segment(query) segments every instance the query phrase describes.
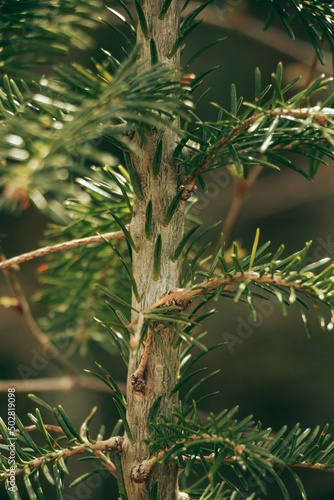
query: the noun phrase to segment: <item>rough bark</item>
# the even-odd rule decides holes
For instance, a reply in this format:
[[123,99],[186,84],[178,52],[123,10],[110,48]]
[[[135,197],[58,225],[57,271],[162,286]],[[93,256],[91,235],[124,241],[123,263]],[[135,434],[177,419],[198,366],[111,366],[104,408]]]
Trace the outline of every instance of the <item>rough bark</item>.
[[[133,272],[141,299],[138,303],[133,296],[133,306],[139,310],[144,310],[162,296],[180,285],[180,262],[172,262],[171,257],[183,234],[183,213],[181,208],[175,213],[167,228],[163,224],[167,210],[179,188],[176,174],[170,163],[170,156],[175,146],[176,137],[172,131],[151,131],[145,144],[143,158],[133,157],[133,162],[139,178],[143,197],[142,201],[136,198],[134,204],[134,213],[130,228],[130,231],[139,251],[133,253]],[[133,375],[142,358],[143,346],[138,350],[132,348],[129,364],[127,388],[127,399],[128,403],[127,418],[135,441],[133,445],[125,436],[123,451],[123,474],[129,500],[148,500],[152,485],[158,480],[158,500],[175,500],[178,496],[176,464],[156,464],[146,480],[140,477],[140,463],[149,457],[147,446],[144,441],[147,437],[146,423],[150,409],[157,397],[162,396],[159,412],[166,414],[171,406],[177,400],[168,398],[171,388],[175,385],[179,370],[180,349],[175,347],[176,335],[174,330],[165,328],[158,333],[169,358],[170,372],[167,367],[165,356],[156,340],[153,336],[144,376],[144,385],[141,390],[139,384],[134,384]],[[175,55],[172,59],[168,59],[167,55],[177,37],[179,28],[179,0],[173,0],[167,14],[163,20],[158,19],[163,0],[145,0],[142,5],[147,21],[150,34],[156,44],[159,60],[172,67],[179,68],[179,54]],[[153,261],[155,243],[160,233],[162,241],[160,280],[153,279]],[[162,138],[163,150],[160,172],[156,180],[152,173],[152,164],[158,140]],[[142,35],[138,27],[138,40],[141,45],[140,56],[145,64],[150,64],[150,43]],[[149,201],[152,201],[153,219],[153,232],[150,240],[145,237],[146,208]]]

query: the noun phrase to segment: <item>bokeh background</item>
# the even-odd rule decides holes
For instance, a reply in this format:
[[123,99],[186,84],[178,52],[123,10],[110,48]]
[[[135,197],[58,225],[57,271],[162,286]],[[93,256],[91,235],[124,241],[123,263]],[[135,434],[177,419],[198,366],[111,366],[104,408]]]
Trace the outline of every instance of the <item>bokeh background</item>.
[[[208,332],[207,341],[209,345],[226,340],[226,334],[237,335],[242,323],[249,335],[242,342],[224,346],[208,354],[201,362],[212,371],[220,369],[220,373],[211,380],[209,390],[219,390],[219,395],[206,402],[202,412],[215,411],[240,405],[240,417],[253,413],[254,418],[275,429],[298,422],[305,428],[334,422],[334,334],[321,331],[317,322],[311,320],[313,335],[307,338],[300,316],[292,307],[285,318],[274,301],[257,324],[249,322],[247,307],[225,299],[213,304],[219,311],[202,325]],[[300,27],[296,41],[291,41],[278,20],[266,33],[261,32],[268,6],[267,2],[251,0],[216,0],[203,12],[206,21],[189,37],[183,56],[185,61],[205,44],[222,37],[226,39],[199,58],[189,70],[198,75],[210,68],[219,65],[205,80],[205,87],[211,87],[209,94],[201,101],[198,112],[202,119],[212,119],[215,113],[211,100],[228,107],[231,82],[235,82],[239,95],[250,101],[253,97],[254,68],[260,66],[265,84],[270,82],[270,75],[276,68],[278,61],[283,61],[287,82],[298,74],[303,75],[302,83],[308,80],[314,59],[312,48]],[[261,242],[271,240],[273,251],[284,241],[287,254],[300,249],[306,241],[313,240],[309,258],[334,257],[334,165],[321,168],[316,180],[311,183],[293,171],[261,172],[247,196],[231,235],[249,252],[257,226],[261,229]],[[24,369],[33,367],[40,377],[62,375],[52,362],[41,362],[36,370],[35,345],[23,327],[20,317],[15,311],[1,308],[1,333],[0,372],[2,380],[19,379]],[[116,411],[108,394],[79,389],[69,392],[37,393],[51,405],[62,404],[78,426],[96,404],[99,409],[91,428],[96,432],[103,423],[110,432],[117,418]],[[19,217],[8,214],[0,214],[1,247],[8,258],[38,247],[47,222],[32,205]],[[196,213],[206,226],[227,217],[233,197],[233,185],[229,173],[223,187],[212,173],[208,178],[209,193],[199,195],[200,201]],[[98,500],[117,498],[113,481],[97,475],[89,482],[69,490],[67,498]],[[334,477],[323,472],[299,471],[310,500],[329,500],[334,498]],[[76,51],[70,55],[84,64],[92,56],[100,58],[100,46],[120,57],[117,34],[102,26],[96,33],[96,52],[84,53]],[[92,346],[87,360],[78,358],[75,365],[85,368],[91,365],[95,356],[119,380],[125,377],[125,369],[119,360]],[[42,261],[32,261],[21,266],[18,277],[29,300],[38,287],[36,268]],[[36,407],[24,394],[17,394],[17,412],[22,415]],[[277,500],[283,496],[274,485],[268,485],[268,499]],[[10,294],[4,278],[0,275],[0,296]],[[315,75],[331,71],[330,58],[327,66],[313,68]],[[31,308],[36,317],[43,314],[41,306],[31,301]],[[79,463],[72,469],[73,479],[84,469]],[[1,392],[1,412],[6,410],[6,393]],[[300,498],[297,489],[292,485],[292,499]],[[56,498],[50,489],[48,499]]]

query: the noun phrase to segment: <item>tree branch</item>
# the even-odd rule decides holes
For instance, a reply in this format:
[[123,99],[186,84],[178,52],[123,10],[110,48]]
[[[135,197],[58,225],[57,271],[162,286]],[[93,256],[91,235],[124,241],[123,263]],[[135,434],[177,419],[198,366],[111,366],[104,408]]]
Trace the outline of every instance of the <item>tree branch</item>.
[[[0,393],[8,391],[8,387],[15,387],[16,391],[21,392],[64,391],[68,391],[77,388],[81,388],[103,392],[109,392],[108,388],[97,380],[86,375],[81,374],[77,368],[61,354],[59,350],[40,329],[33,317],[31,313],[30,308],[19,282],[16,277],[14,270],[6,267],[3,271],[11,288],[12,288],[17,303],[14,308],[21,316],[24,323],[31,336],[36,342],[42,353],[46,355],[62,370],[71,374],[61,377],[32,379],[26,380],[14,380],[0,381]],[[124,394],[126,389],[124,382],[119,382],[119,387]],[[7,262],[4,255],[0,253],[0,263]],[[70,243],[90,240],[90,243],[92,238],[85,238],[81,240],[74,240]],[[117,233],[109,233],[110,235],[120,233],[124,235],[121,231]],[[98,243],[103,236],[93,238],[98,238]]]
[[249,271],[244,273],[236,273],[232,275],[206,281],[187,289],[180,293],[179,291],[173,293],[161,300],[165,301],[174,299],[176,304],[182,307],[186,307],[193,298],[206,292],[211,292],[217,290],[222,284],[229,285],[235,283],[239,283],[248,280],[254,283],[267,284],[291,288],[292,287],[298,290],[301,288],[300,283],[289,281],[277,275],[269,276],[262,276],[258,273],[253,271]]
[[288,109],[277,108],[263,111],[248,118],[242,123],[240,123],[235,127],[215,145],[200,165],[185,181],[182,185],[184,192],[182,199],[184,203],[193,193],[195,189],[195,184],[198,177],[200,175],[208,168],[215,154],[223,149],[229,142],[263,116],[278,117],[276,116],[285,117],[289,117],[290,116],[296,118],[303,119],[311,117],[317,117],[321,120],[326,119],[326,115],[321,110],[309,108],[293,109]]
[[48,246],[31,251],[9,259],[3,260],[0,264],[0,269],[4,269],[9,267],[18,265],[22,263],[36,258],[40,258],[49,254],[68,250],[77,247],[82,246],[86,246],[95,243],[102,243],[106,240],[119,240],[124,239],[125,236],[122,230],[116,232],[106,233],[101,235],[97,235],[69,241],[51,246]]
[[245,201],[247,193],[251,188],[259,175],[263,169],[262,165],[257,165],[251,170],[247,180],[239,177],[234,177],[234,192],[232,202],[228,211],[223,227],[223,232],[225,244],[227,245],[229,244],[232,232],[239,214]]
[[[63,429],[59,426],[54,425],[50,424],[44,424],[45,429],[52,432],[56,432],[60,434],[64,434],[64,433]],[[36,425],[31,425],[29,426],[25,426],[24,429],[28,432],[33,432],[39,429],[37,427]],[[18,434],[22,433],[21,432],[19,429],[15,429],[15,433]],[[0,435],[0,440],[2,440],[4,439],[2,435]]]
[[[132,472],[133,480],[140,483],[146,481],[150,474],[152,469],[156,463],[163,459],[165,455],[171,451],[175,445],[187,444],[191,441],[195,442],[199,440],[212,440],[216,443],[220,442],[234,448],[235,456],[225,458],[222,463],[227,464],[232,464],[236,465],[242,456],[245,446],[236,443],[230,439],[219,436],[215,436],[206,433],[202,434],[195,434],[186,438],[177,440],[171,447],[162,450],[155,455],[145,460],[133,467]],[[321,470],[327,472],[334,472],[334,467],[326,467],[326,464],[318,463],[313,464],[305,461],[300,463],[288,463],[284,465],[287,468],[292,467],[305,468],[311,470]],[[203,457],[208,463],[213,462],[216,457],[213,455],[207,455],[205,456],[196,458],[195,463],[202,464]],[[182,461],[189,461],[189,456],[183,456]],[[274,459],[272,458],[266,458],[267,463],[272,463]],[[280,466],[283,465],[280,461]],[[252,461],[251,457],[249,460]]]
[[117,478],[116,466],[114,464],[101,450],[97,450],[93,451],[93,453],[96,457],[96,458],[100,460],[105,468],[105,469],[109,471],[113,477]]
[[156,463],[163,459],[165,455],[171,451],[175,445],[185,444],[190,442],[190,441],[194,442],[200,440],[206,439],[210,439],[213,437],[223,443],[227,443],[233,447],[238,446],[228,438],[224,438],[217,436],[211,436],[206,433],[202,434],[194,434],[186,438],[177,440],[174,444],[168,448],[162,450],[155,455],[145,460],[133,467],[132,471],[133,479],[137,482],[144,482],[148,478],[153,467]]
[[[36,392],[48,392],[53,391],[66,392],[75,389],[81,388],[96,391],[108,393],[110,394],[110,388],[109,388],[99,380],[89,376],[78,374],[78,375],[55,377],[41,378],[25,380],[10,380],[0,381],[0,393],[7,392],[9,387],[14,387],[16,392],[23,392],[27,393]],[[124,394],[126,390],[125,383],[121,382],[117,382],[118,387]]]
[[[326,467],[325,464],[319,463],[314,464],[306,462],[300,463],[294,463],[286,464],[285,467],[287,468],[291,467],[296,468],[305,468],[311,470],[321,470],[325,472],[334,472],[334,467]],[[235,457],[226,457],[223,462],[227,464],[235,464],[236,462]],[[245,445],[236,445],[236,453],[241,455]],[[213,461],[214,457],[211,455],[204,455],[203,458],[209,463]],[[201,458],[199,457],[194,462],[198,464],[202,464]],[[189,457],[183,455],[183,461],[188,461]],[[163,458],[162,452],[159,453],[159,459]],[[272,459],[268,458],[266,462],[272,462]],[[240,451],[237,450],[240,449]]]
[[[298,37],[292,41],[287,32],[271,24],[269,31],[263,31],[264,21],[247,14],[241,13],[238,9],[228,5],[222,5],[220,7],[214,3],[208,6],[202,14],[206,24],[235,31],[239,33],[243,36],[251,39],[278,52],[303,63],[308,67],[312,66],[313,62],[312,56],[314,49],[312,44]],[[192,2],[182,14],[183,17],[189,14],[192,10],[200,5],[200,2]],[[332,58],[330,51],[323,51],[326,61],[330,62]],[[322,73],[324,69],[318,60],[317,66],[321,66]],[[330,74],[330,68],[326,73]]]
[[[288,463],[283,467],[288,468],[292,467],[295,468],[305,468],[311,470],[321,470],[325,472],[334,472],[334,467],[326,467],[325,464],[319,463],[314,464],[306,462],[300,463]],[[230,464],[236,464],[236,461],[235,457],[228,457],[224,459],[223,463]],[[213,461],[213,456],[208,455],[203,457],[209,463]],[[195,463],[201,464],[202,462],[199,457],[197,462],[195,459]],[[274,460],[268,458],[266,461],[270,463]],[[183,457],[183,461],[188,461],[188,457]],[[282,466],[282,464],[279,465]]]
[[[292,281],[284,278],[280,275],[265,275],[261,276],[260,273],[253,271],[245,271],[244,273],[238,272],[217,278],[211,278],[188,288],[180,289],[167,295],[166,295],[146,309],[143,314],[159,307],[163,307],[167,303],[171,301],[182,309],[185,309],[194,298],[203,294],[213,292],[223,285],[231,285],[241,283],[245,281],[251,282],[257,284],[265,284],[298,290],[318,298],[313,289],[308,288],[298,281]],[[135,320],[128,325],[129,328],[134,327],[137,321]]]
[[[31,314],[29,305],[21,287],[21,286],[12,269],[2,269],[14,294],[18,302],[18,307],[14,308],[20,315],[27,329],[43,353],[48,355],[59,368],[64,369],[70,373],[76,375],[80,372],[64,357],[56,346],[52,344],[47,336],[42,332]],[[4,261],[6,257],[2,254],[0,254],[0,261]]]
[[[90,451],[94,454],[98,452],[122,451],[123,438],[118,436],[116,437],[112,437],[106,440],[98,441],[94,443],[84,443],[70,448],[66,448],[49,453],[24,463],[23,467],[16,467],[15,472],[16,477],[23,474],[26,469],[32,470],[37,468],[46,463],[54,462],[61,458],[67,458]],[[13,473],[5,472],[0,474],[0,480],[1,482],[9,478]],[[108,461],[107,457],[105,457]]]
[[[67,371],[73,375],[77,375],[78,371],[61,353],[56,346],[52,344],[47,336],[42,332],[31,314],[30,308],[22,289],[13,269],[5,268],[3,271],[18,303],[18,306],[14,308],[20,315],[27,329],[32,337],[36,342],[43,354],[46,354],[61,369]],[[4,262],[6,260],[4,254],[0,253],[0,261]]]

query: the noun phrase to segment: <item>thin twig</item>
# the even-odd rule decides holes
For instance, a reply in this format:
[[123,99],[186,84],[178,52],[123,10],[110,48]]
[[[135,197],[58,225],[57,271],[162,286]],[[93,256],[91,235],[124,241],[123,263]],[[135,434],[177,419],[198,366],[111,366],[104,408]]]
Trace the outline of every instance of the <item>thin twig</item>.
[[[310,65],[308,73],[307,78],[305,85],[305,88],[309,86],[314,78],[315,78],[317,71],[317,67],[319,62],[318,55],[315,51],[312,62]],[[321,44],[322,47],[323,45],[324,39],[322,39]]]
[[[145,316],[145,313],[162,306],[171,300],[178,306],[185,310],[187,307],[195,297],[216,291],[219,288],[224,285],[232,286],[230,285],[241,283],[245,281],[260,284],[274,285],[280,287],[291,289],[292,288],[299,291],[303,291],[311,296],[318,297],[311,288],[308,288],[301,283],[296,281],[290,281],[284,278],[280,275],[265,275],[261,276],[258,272],[252,271],[245,271],[244,273],[238,272],[224,276],[210,279],[194,285],[191,287],[180,289],[163,297],[142,312]],[[128,324],[128,328],[132,328],[137,324],[137,319]]]
[[49,254],[64,251],[81,246],[86,246],[95,243],[101,244],[107,240],[119,240],[124,239],[125,235],[124,235],[123,231],[114,232],[77,239],[50,246],[43,247],[20,255],[0,262],[0,269],[4,269],[9,267],[18,265],[22,263],[36,258],[40,258]]
[[[243,36],[251,39],[278,52],[303,63],[309,67],[313,64],[310,54],[313,54],[314,48],[312,44],[307,41],[297,38],[292,41],[287,32],[273,25],[267,31],[263,31],[264,21],[247,14],[243,13],[239,10],[228,5],[228,3],[220,6],[214,3],[206,7],[201,15],[204,19],[205,23],[217,27],[235,31],[239,33]],[[200,5],[200,2],[192,2],[182,14],[183,17],[189,14],[192,10]],[[332,59],[330,51],[323,51],[324,57],[329,63]],[[321,65],[321,73],[325,70]],[[321,62],[318,62],[319,67]]]
[[185,438],[177,440],[171,447],[163,449],[155,455],[141,462],[134,467],[131,472],[131,477],[137,482],[144,482],[148,478],[150,474],[152,469],[156,463],[163,459],[165,455],[171,451],[175,445],[180,445],[205,439],[210,439],[214,438],[221,443],[227,444],[234,448],[236,445],[231,439],[218,436],[211,436],[206,433],[201,434],[194,434]]
[[[103,392],[109,392],[108,387],[93,378],[86,375],[82,375],[76,367],[62,355],[59,350],[39,328],[31,313],[30,308],[19,282],[12,268],[5,268],[3,271],[14,294],[17,304],[14,308],[21,316],[24,323],[30,334],[37,344],[43,354],[57,365],[61,369],[71,375],[61,377],[32,379],[26,380],[18,380],[0,381],[0,392],[6,392],[9,387],[14,387],[19,392],[56,391],[68,391],[75,388],[81,388]],[[118,382],[121,391],[125,393],[126,388],[124,383]],[[0,252],[0,263],[7,262],[4,255]],[[73,240],[78,242],[83,240]],[[108,233],[112,235],[117,233]],[[82,239],[87,241],[87,238]]]
[[[29,305],[13,269],[9,268],[5,268],[3,271],[19,305],[15,309],[20,315],[28,331],[39,347],[43,354],[47,355],[60,368],[68,372],[73,375],[77,375],[78,371],[61,353],[57,347],[51,343],[49,339],[40,329],[33,317],[31,313]],[[4,262],[6,259],[4,254],[0,253],[0,261]]]
[[[183,308],[187,307],[191,300],[197,296],[215,291],[222,285],[229,285],[241,283],[245,281],[249,281],[255,283],[272,285],[299,290],[302,288],[301,283],[287,280],[279,275],[266,275],[262,276],[257,272],[251,271],[247,271],[243,273],[237,272],[233,274],[214,279],[207,280],[188,288],[183,289],[183,291],[176,291],[162,298],[148,309],[152,309],[163,305],[168,299],[170,300],[174,299],[176,304]],[[312,293],[312,290],[307,290],[308,293]]]
[[134,373],[132,373],[131,378],[131,382],[133,389],[138,392],[143,392],[145,385],[145,379],[144,374],[148,361],[152,343],[153,336],[152,331],[148,329],[143,349],[142,357],[138,366]]
[[117,478],[116,466],[115,465],[103,452],[99,450],[96,450],[92,452],[96,457],[96,458],[100,460],[107,471],[108,470],[113,476],[113,477]]
[[[59,426],[58,426],[51,424],[43,424],[45,429],[51,432],[56,432],[60,434],[64,434],[64,433],[63,429]],[[29,426],[24,426],[24,429],[28,432],[33,432],[39,429],[37,427],[36,425],[31,425]],[[21,432],[19,429],[15,429],[15,433],[17,434],[21,434]],[[0,436],[0,440],[3,440],[4,438],[1,434]]]
[[[42,378],[19,380],[14,379],[10,380],[0,381],[0,393],[7,392],[9,387],[14,388],[16,392],[23,392],[27,393],[34,392],[49,392],[53,391],[66,392],[75,389],[86,389],[94,391],[109,393],[110,395],[110,388],[104,384],[99,380],[87,375],[80,375]],[[124,382],[117,382],[118,386],[123,393],[125,393],[126,389]]]
[[233,199],[226,217],[223,227],[223,232],[225,244],[228,245],[230,241],[231,235],[236,222],[242,207],[245,201],[248,192],[263,169],[262,165],[256,165],[251,171],[246,181],[242,178],[235,178],[234,183],[234,194]]
[[[93,454],[97,457],[96,458],[103,462],[103,466],[116,478],[116,468],[113,462],[100,450],[93,450]],[[44,428],[49,431],[65,435],[63,429],[59,426],[54,425],[50,424],[43,424]],[[36,425],[24,426],[25,431],[29,432],[33,432],[39,430]],[[22,433],[19,429],[15,429],[15,433],[20,434]],[[0,435],[0,441],[3,440],[3,436]]]
[[242,123],[240,123],[235,127],[224,137],[220,141],[205,158],[195,171],[186,179],[182,186],[184,190],[184,196],[183,201],[186,201],[193,193],[195,189],[195,184],[198,177],[200,175],[208,168],[215,154],[220,151],[233,139],[251,125],[264,116],[276,117],[277,116],[291,116],[302,119],[312,116],[318,116],[319,119],[324,117],[324,113],[320,111],[316,112],[312,111],[307,108],[297,109],[292,110],[288,109],[275,108],[270,110],[263,111],[248,118]]
[[[304,468],[314,470],[321,470],[325,472],[334,472],[334,467],[326,467],[325,464],[319,463],[313,463],[304,462],[300,463],[289,463],[285,465],[285,467]],[[229,464],[236,464],[237,462],[236,457],[227,457],[224,459],[224,463]],[[215,459],[214,455],[207,455],[202,457],[208,462],[212,463]],[[242,456],[242,452],[245,447],[242,445],[236,445],[236,448],[240,447],[240,452],[237,453],[237,455]],[[198,464],[202,464],[202,460],[200,457],[196,458],[194,463]],[[189,457],[183,455],[183,459],[186,463],[189,459]],[[271,458],[266,459],[269,463],[273,461]],[[160,459],[163,457],[161,455]]]
[[[222,463],[237,465],[239,461],[242,461],[242,455],[245,449],[245,445],[240,445],[231,440],[231,439],[220,436],[211,436],[206,433],[201,434],[194,434],[186,438],[177,440],[174,445],[159,452],[155,455],[145,460],[134,466],[131,472],[131,476],[135,482],[144,482],[150,475],[151,471],[156,463],[163,459],[165,455],[171,451],[176,446],[205,439],[212,440],[215,442],[219,442],[233,448],[235,455],[224,459]],[[305,461],[301,463],[292,463],[286,464],[286,467],[292,467],[305,468],[313,470],[321,470],[327,472],[334,472],[334,467],[326,467],[326,465],[321,463],[312,464]],[[213,455],[206,455],[201,458],[195,459],[195,463],[202,464],[203,457],[208,462],[213,462],[217,458]],[[274,459],[272,458],[266,458],[267,463],[272,463]],[[189,456],[183,456],[183,461],[189,460]],[[253,462],[250,458],[249,462]]]
[[[314,470],[321,470],[325,472],[334,472],[334,467],[327,467],[321,463],[316,463],[314,464],[306,462],[300,463],[289,463],[284,467],[304,468]],[[202,464],[202,458],[204,458],[206,462],[211,463],[215,460],[214,455],[206,455],[201,458],[199,457],[195,459],[194,463],[198,464]],[[223,460],[225,464],[237,464],[237,457],[227,457]],[[186,462],[189,461],[189,457],[183,455],[182,459]],[[271,463],[273,460],[268,457],[267,462]],[[239,445],[241,449],[244,448],[244,445]],[[243,455],[240,451],[239,456]],[[163,457],[161,455],[160,459]]]
[[[91,451],[93,454],[97,451],[103,452],[117,451],[121,451],[122,448],[123,438],[118,436],[116,437],[112,437],[106,440],[100,441],[93,443],[85,443],[69,448],[64,448],[44,455],[24,463],[23,467],[17,467],[15,470],[15,475],[18,476],[24,473],[28,469],[30,471],[35,469],[46,463],[53,462],[62,458],[66,459],[73,456]],[[8,478],[13,474],[11,472],[0,473],[0,480],[1,482]]]

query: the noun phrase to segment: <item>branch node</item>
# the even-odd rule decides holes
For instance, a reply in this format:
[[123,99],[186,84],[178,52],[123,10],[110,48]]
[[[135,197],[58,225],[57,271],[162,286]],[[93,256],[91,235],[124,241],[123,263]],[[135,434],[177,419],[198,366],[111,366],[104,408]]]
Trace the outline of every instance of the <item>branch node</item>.
[[135,392],[144,392],[146,386],[146,382],[144,378],[135,374],[137,373],[135,371],[131,376],[130,378],[132,387]]
[[185,203],[194,193],[197,189],[197,187],[194,182],[190,182],[185,185],[181,185],[179,189],[183,189],[183,192],[181,198],[181,202],[183,202]]
[[150,475],[152,471],[152,467],[150,461],[147,461],[140,463],[132,468],[130,476],[132,480],[136,483],[142,483],[146,482]]
[[122,452],[123,450],[123,444],[124,438],[120,436],[116,436],[115,438],[115,442],[116,448],[114,451]]

